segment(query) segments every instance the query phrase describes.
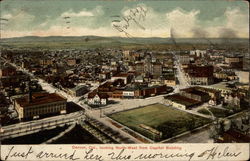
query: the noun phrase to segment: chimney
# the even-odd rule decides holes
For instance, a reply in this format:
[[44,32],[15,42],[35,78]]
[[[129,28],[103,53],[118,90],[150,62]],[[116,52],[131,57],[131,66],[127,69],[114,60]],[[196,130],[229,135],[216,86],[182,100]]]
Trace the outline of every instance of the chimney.
[[32,91],[30,86],[30,82],[29,85],[28,90],[29,88],[28,95],[28,102],[31,103],[32,101]]
[[29,91],[28,98],[28,102],[31,103],[32,101],[32,93],[33,92]]

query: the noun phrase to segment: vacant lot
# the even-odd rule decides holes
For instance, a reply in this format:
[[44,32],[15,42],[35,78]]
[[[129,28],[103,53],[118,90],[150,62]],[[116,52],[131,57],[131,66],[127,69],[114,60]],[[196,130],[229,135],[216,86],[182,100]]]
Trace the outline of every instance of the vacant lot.
[[[147,137],[156,141],[162,140],[176,135],[203,125],[209,122],[210,120],[178,110],[161,104],[155,104],[147,106],[146,106],[139,108],[126,111],[113,114],[112,113],[109,117],[134,130],[138,132]],[[148,126],[160,132],[162,132],[162,137],[156,137],[153,133],[148,130],[139,126],[142,124]]]

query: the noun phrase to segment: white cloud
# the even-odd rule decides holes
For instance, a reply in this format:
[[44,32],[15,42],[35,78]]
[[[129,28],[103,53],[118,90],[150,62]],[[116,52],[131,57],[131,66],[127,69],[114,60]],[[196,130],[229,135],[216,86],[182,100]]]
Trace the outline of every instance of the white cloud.
[[[175,36],[180,37],[192,37],[194,34],[194,29],[202,29],[199,31],[204,31],[205,35],[209,37],[217,37],[228,34],[234,34],[240,37],[249,38],[249,18],[248,13],[243,12],[238,8],[230,8],[226,9],[224,15],[222,15],[206,22],[206,26],[202,26],[205,21],[197,19],[200,12],[200,10],[196,10],[186,11],[180,8],[177,8],[167,13],[162,14],[148,6],[141,4],[147,10],[145,18],[139,22],[145,29],[138,27],[132,20],[127,32],[134,37],[170,37],[169,33],[171,26],[174,30]],[[95,24],[97,20],[97,16],[104,15],[102,7],[98,6],[90,10],[84,9],[78,12],[74,12],[70,10],[61,14],[57,19],[53,19],[47,18],[45,21],[34,27],[34,31],[26,31],[18,30],[18,27],[6,29],[2,33],[2,37],[12,37],[33,35],[40,36],[78,36],[87,35],[110,36],[118,36],[125,37],[125,34],[116,30],[111,26],[99,26],[99,28],[90,28],[91,24]],[[36,17],[25,12],[20,13],[4,14],[2,18],[10,18],[13,24],[11,25],[22,26],[27,24]],[[69,28],[67,30],[67,25],[62,17],[66,17],[64,16],[75,17],[75,19],[71,21]],[[120,14],[123,15],[128,15],[130,11],[130,8],[124,7]],[[79,21],[82,17],[88,17],[83,20]],[[221,20],[225,20],[219,24]],[[89,28],[86,24],[90,24]]]
[[233,8],[235,9],[229,8],[225,11],[225,15],[227,19],[227,22],[226,27],[237,32],[239,37],[245,36],[243,37],[249,36],[249,15],[248,13],[244,13],[238,8]]
[[85,17],[94,16],[94,15],[92,12],[88,11],[81,11],[77,13],[72,11],[72,10],[69,11],[65,12],[60,16],[63,17],[67,17],[65,16],[72,17],[84,17],[87,16]]
[[171,12],[166,13],[166,20],[169,27],[174,29],[176,35],[178,35],[178,37],[188,37],[192,36],[191,30],[196,27],[197,27],[197,15],[201,12],[198,10],[193,10],[189,12],[186,11],[180,8],[176,8],[176,9],[171,11]]
[[61,17],[90,17],[94,16],[101,15],[103,14],[103,10],[101,6],[98,6],[96,7],[92,10],[88,10],[84,9],[78,12],[76,12],[72,11],[72,9],[61,14]]
[[[194,34],[194,29],[201,28],[204,33],[207,37],[212,37],[216,38],[222,36],[231,37],[235,36],[247,38],[249,37],[249,18],[248,13],[246,13],[242,12],[239,8],[227,8],[225,12],[221,17],[217,17],[212,20],[208,21],[206,21],[207,26],[201,26],[203,20],[199,20],[197,15],[201,14],[199,10],[192,10],[188,12],[180,8],[176,8],[176,9],[170,12],[166,13],[166,20],[170,27],[174,28],[176,38],[177,37],[192,37]],[[226,18],[224,23],[222,22],[218,25],[218,21],[223,19]]]
[[[204,28],[208,33],[209,37],[231,37],[235,36],[243,38],[249,38],[249,14],[240,10],[239,8],[227,8],[222,16],[222,17],[217,17],[207,23],[210,24],[210,25]],[[222,21],[220,25],[218,25],[218,22],[219,20],[223,19],[223,17],[225,17],[224,24]],[[213,24],[217,24],[217,25],[213,25]]]
[[4,14],[2,17],[2,18],[7,19],[9,19],[13,17],[13,15],[9,13],[10,14]]

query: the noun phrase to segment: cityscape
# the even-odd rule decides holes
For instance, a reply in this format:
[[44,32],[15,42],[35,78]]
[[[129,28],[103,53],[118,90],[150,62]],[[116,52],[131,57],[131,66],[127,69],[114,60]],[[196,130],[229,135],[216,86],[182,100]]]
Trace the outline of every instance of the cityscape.
[[[192,5],[187,6],[185,1],[159,1],[159,6],[155,6],[152,1],[134,1],[124,3],[120,1],[114,4],[102,1],[97,6],[96,1],[74,1],[71,5],[63,1],[53,0],[50,9],[45,8],[49,5],[48,0],[42,1],[24,1],[23,5],[15,4],[15,0],[1,1],[0,83],[0,142],[5,145],[14,144],[139,144],[162,143],[249,143],[250,137],[250,104],[249,73],[250,67],[249,44],[249,21],[248,6],[242,1],[201,2],[192,0]],[[199,4],[207,2],[209,7],[221,14],[214,15]],[[166,15],[166,22],[157,18]],[[217,19],[223,19],[221,25]],[[220,7],[226,9],[221,12]],[[83,23],[78,19],[82,17]],[[209,25],[210,21],[214,26]]]

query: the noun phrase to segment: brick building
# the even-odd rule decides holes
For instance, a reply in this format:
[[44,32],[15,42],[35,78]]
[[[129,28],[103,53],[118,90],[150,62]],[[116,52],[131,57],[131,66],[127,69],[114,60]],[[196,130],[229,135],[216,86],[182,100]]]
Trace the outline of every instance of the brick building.
[[14,105],[18,113],[18,116],[20,120],[26,119],[29,118],[37,118],[42,115],[61,113],[66,113],[66,105],[67,99],[64,98],[55,93],[37,93],[31,94],[31,93],[27,96],[22,97],[14,100]]
[[191,85],[208,85],[213,84],[214,81],[213,76],[213,70],[214,70],[213,66],[199,66],[189,65],[188,68],[185,69],[186,75],[188,80]]

